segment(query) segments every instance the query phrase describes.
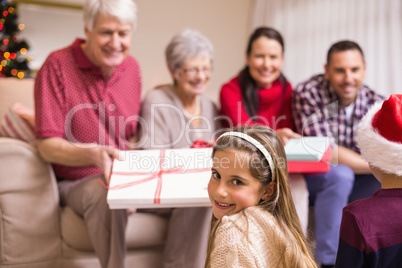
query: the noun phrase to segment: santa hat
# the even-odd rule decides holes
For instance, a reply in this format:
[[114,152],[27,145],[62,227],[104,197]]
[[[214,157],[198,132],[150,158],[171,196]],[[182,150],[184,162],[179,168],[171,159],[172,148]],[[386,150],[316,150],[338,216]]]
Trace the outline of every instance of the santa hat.
[[372,165],[388,173],[395,174],[402,177],[402,95],[400,94],[390,95],[390,98],[386,101],[374,104],[363,118],[358,127],[356,140],[361,152],[362,157]]

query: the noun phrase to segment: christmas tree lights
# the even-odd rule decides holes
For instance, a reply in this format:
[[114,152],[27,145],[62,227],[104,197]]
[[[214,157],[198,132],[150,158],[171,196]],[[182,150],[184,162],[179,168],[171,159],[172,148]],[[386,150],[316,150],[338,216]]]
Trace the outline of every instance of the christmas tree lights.
[[26,41],[20,39],[18,33],[25,28],[25,24],[18,24],[17,19],[17,4],[12,2],[13,1],[0,0],[0,72],[0,77],[17,77],[21,79],[30,76],[30,70],[28,66],[29,58],[26,54],[29,47]]

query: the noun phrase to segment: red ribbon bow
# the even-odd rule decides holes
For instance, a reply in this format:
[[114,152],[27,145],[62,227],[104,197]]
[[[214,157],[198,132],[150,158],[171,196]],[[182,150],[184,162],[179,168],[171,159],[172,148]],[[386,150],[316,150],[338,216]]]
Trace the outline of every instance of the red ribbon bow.
[[194,141],[194,142],[190,148],[208,148],[213,147],[213,144],[210,143],[202,140],[198,140]]

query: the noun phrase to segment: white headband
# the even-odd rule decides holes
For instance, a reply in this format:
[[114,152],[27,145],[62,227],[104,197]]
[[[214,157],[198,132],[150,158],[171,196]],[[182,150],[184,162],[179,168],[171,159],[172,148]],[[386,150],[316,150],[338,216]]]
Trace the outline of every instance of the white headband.
[[244,133],[238,132],[227,132],[223,134],[216,140],[218,141],[221,137],[228,136],[235,136],[247,141],[252,144],[264,155],[267,160],[271,170],[272,174],[273,182],[275,179],[275,171],[272,157],[271,156],[264,146],[258,141],[252,137]]

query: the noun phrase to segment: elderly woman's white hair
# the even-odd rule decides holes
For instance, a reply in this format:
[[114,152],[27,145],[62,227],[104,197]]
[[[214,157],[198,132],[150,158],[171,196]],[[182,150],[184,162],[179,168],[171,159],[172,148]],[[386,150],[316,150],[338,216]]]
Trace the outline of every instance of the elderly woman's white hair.
[[87,30],[92,31],[95,21],[99,13],[110,15],[118,19],[122,24],[130,23],[133,27],[133,31],[136,27],[137,13],[137,8],[135,3],[131,0],[87,0],[84,6],[84,12],[83,10],[84,18],[84,23]]
[[185,61],[191,58],[198,57],[206,57],[210,58],[212,63],[214,56],[213,45],[206,37],[199,32],[195,30],[189,29],[185,29],[173,37],[166,49],[165,54],[168,67],[171,72],[175,73],[181,66]]

